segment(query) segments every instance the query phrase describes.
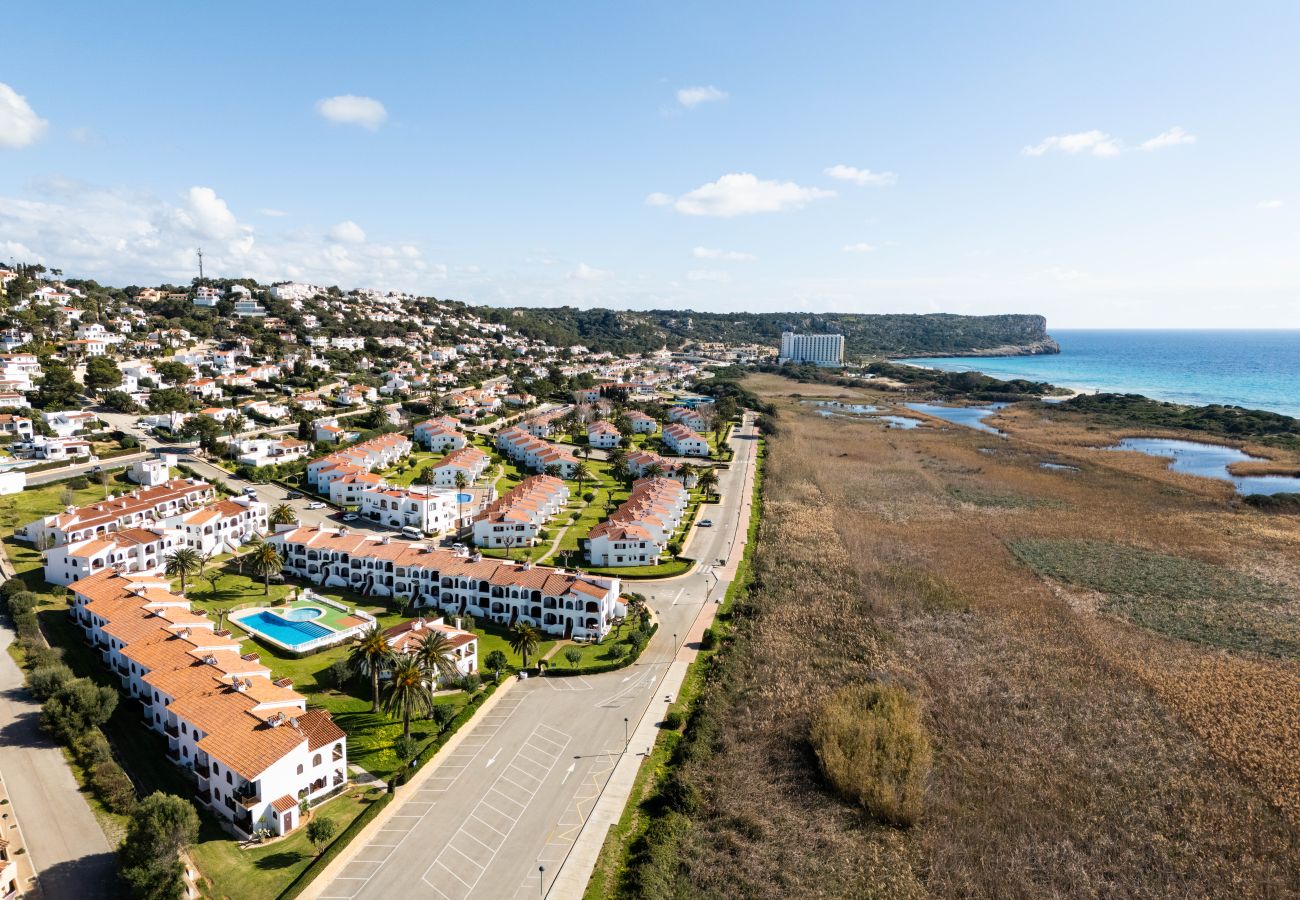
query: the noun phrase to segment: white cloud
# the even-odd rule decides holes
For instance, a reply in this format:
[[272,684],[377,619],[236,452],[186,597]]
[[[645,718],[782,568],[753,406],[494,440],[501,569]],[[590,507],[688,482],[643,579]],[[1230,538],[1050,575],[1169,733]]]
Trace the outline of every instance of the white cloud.
[[874,252],[875,246],[865,242],[859,242],[846,245],[842,248],[846,252],[860,254]]
[[753,261],[757,259],[755,255],[739,251],[730,251],[699,246],[693,248],[692,255],[697,259],[709,259],[729,261]]
[[101,143],[98,135],[90,128],[86,126],[81,126],[72,129],[70,134],[74,141],[85,146],[91,146]]
[[1257,208],[1262,209],[1276,209],[1284,207],[1284,202],[1279,199],[1273,199],[1271,200],[1261,201],[1257,204]]
[[607,279],[611,273],[597,268],[592,267],[585,263],[580,262],[575,270],[567,274],[568,279],[582,281],[599,281]]
[[1181,127],[1176,126],[1140,144],[1140,149],[1147,151],[1153,151],[1173,146],[1196,143],[1197,137],[1187,132]]
[[288,212],[274,208],[259,208],[258,213],[263,216],[277,218],[286,216]]
[[363,229],[353,221],[347,220],[335,225],[329,232],[329,236],[336,241],[348,244],[360,244],[365,242],[366,235]]
[[672,205],[676,211],[688,215],[729,217],[747,214],[781,211],[800,208],[813,200],[835,196],[835,192],[817,188],[801,186],[793,182],[781,182],[759,179],[751,173],[733,173],[722,176],[715,182],[705,184],[675,199],[665,194],[655,193],[648,196],[646,202],[651,205]]
[[676,93],[677,100],[684,107],[693,108],[703,103],[722,101],[728,99],[729,93],[711,85],[709,86],[695,86],[679,89]]
[[1121,146],[1118,140],[1099,130],[1049,137],[1039,144],[1024,147],[1022,151],[1025,155],[1040,156],[1052,149],[1069,154],[1087,153],[1099,157],[1112,157],[1121,153]]
[[48,126],[48,122],[37,115],[23,96],[15,92],[8,84],[0,82],[0,147],[14,149],[25,147],[39,139]]
[[732,277],[728,272],[716,270],[692,270],[687,273],[687,280],[695,282],[706,282],[727,283],[731,281]]
[[824,174],[833,178],[850,181],[860,186],[886,186],[895,184],[897,180],[896,174],[892,172],[874,172],[868,169],[859,169],[855,167],[842,164],[838,164],[824,169]]
[[448,266],[428,260],[409,242],[391,245],[379,243],[341,244],[322,229],[305,228],[263,233],[240,221],[224,200],[210,187],[194,186],[172,202],[141,192],[107,189],[61,179],[48,179],[33,183],[25,196],[0,196],[0,243],[15,260],[35,260],[111,284],[185,283],[197,273],[194,249],[203,246],[205,269],[213,275],[253,277],[263,281],[291,278],[319,283],[431,292],[448,277]]
[[326,119],[336,124],[344,124],[357,125],[375,132],[388,118],[387,110],[381,102],[369,97],[350,95],[340,95],[320,100],[316,103],[317,112]]

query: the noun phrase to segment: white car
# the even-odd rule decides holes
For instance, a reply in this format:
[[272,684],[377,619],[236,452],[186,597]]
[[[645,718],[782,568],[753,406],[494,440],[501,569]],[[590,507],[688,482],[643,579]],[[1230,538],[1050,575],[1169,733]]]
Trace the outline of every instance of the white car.
[[342,516],[342,521],[349,522],[357,520],[360,517],[355,513],[347,513]]
[[325,508],[326,504],[321,501],[312,501],[307,504],[307,509],[312,509],[312,510]]

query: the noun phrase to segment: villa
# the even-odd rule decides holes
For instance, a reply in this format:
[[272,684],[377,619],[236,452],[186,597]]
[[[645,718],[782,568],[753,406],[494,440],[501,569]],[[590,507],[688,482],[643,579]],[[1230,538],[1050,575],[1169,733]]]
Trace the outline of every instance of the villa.
[[708,441],[685,424],[674,423],[665,426],[663,430],[663,440],[666,447],[678,455],[683,456],[709,457],[709,451]]
[[456,450],[466,446],[466,437],[458,430],[458,422],[448,417],[439,417],[419,423],[414,427],[414,440],[432,452],[444,452],[448,450]]
[[609,422],[597,421],[590,424],[587,429],[589,446],[599,449],[613,449],[619,447],[622,441],[622,435],[616,427]]
[[494,548],[532,546],[540,530],[552,517],[565,508],[569,498],[569,490],[561,479],[541,475],[528,478],[493,502],[473,519],[473,539],[476,546]]
[[637,482],[629,496],[609,518],[592,528],[588,536],[587,557],[593,566],[613,566],[656,565],[678,527],[687,507],[689,498],[687,490],[674,478],[660,477]]
[[477,646],[477,634],[449,625],[440,617],[431,619],[420,618],[405,622],[384,630],[384,636],[393,653],[412,654],[417,652],[430,631],[440,633],[446,638],[450,647],[449,655],[461,676],[467,676],[478,671]]
[[15,531],[15,538],[38,544],[57,545],[127,528],[158,522],[202,506],[215,498],[215,491],[209,483],[195,480],[175,479],[155,487],[140,489],[116,498],[111,495],[107,500],[79,508],[69,507],[64,513],[43,517]]

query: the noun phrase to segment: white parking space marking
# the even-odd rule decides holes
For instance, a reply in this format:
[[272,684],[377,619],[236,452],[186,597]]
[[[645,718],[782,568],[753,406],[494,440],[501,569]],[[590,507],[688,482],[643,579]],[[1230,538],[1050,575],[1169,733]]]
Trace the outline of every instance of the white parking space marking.
[[[544,783],[545,778],[559,762],[570,741],[569,735],[549,726],[539,725],[505,766],[485,795],[475,806],[423,875],[424,882],[451,900],[465,900],[473,890]],[[524,760],[538,763],[544,771],[540,775],[530,774],[524,767]],[[442,876],[445,871],[457,880],[452,882]]]
[[592,690],[592,685],[584,676],[573,676],[571,677],[564,677],[547,679],[546,684],[553,690],[560,692],[566,692],[587,691]]

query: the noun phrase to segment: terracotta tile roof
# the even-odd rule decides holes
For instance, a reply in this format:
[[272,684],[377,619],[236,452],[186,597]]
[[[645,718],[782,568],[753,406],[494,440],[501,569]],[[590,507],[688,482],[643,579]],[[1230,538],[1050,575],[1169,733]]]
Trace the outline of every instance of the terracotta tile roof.
[[277,814],[282,814],[297,807],[298,803],[292,796],[285,795],[272,802],[272,806]]
[[298,729],[307,736],[309,751],[314,751],[323,746],[336,742],[345,738],[346,734],[332,719],[327,711],[318,709],[307,711],[297,717]]

